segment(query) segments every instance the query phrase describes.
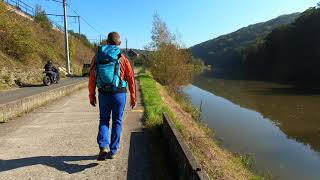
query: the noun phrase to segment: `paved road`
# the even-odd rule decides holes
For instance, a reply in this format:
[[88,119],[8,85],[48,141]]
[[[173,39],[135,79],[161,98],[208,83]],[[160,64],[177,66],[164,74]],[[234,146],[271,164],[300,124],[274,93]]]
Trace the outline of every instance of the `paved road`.
[[141,121],[142,115],[142,105],[138,103],[137,109],[132,111],[127,104],[123,126],[123,131],[119,155],[116,159],[100,162],[96,161],[96,155],[98,152],[98,148],[96,144],[96,136],[98,128],[98,109],[89,106],[87,96],[87,88],[77,92],[72,95],[57,101],[53,104],[38,109],[27,115],[4,124],[0,125],[0,179],[4,179],[8,180],[13,179],[108,179],[112,180],[123,179],[134,180],[153,179],[152,174],[151,156],[147,139],[147,135],[144,131]]
[[42,84],[28,85],[27,86],[29,87],[24,87],[13,90],[5,91],[0,91],[0,104],[4,104],[9,102],[36,94],[37,94],[53,89],[68,85],[82,81],[86,80],[88,78],[67,78],[65,79],[60,81],[59,84],[54,84],[50,86],[43,86]]

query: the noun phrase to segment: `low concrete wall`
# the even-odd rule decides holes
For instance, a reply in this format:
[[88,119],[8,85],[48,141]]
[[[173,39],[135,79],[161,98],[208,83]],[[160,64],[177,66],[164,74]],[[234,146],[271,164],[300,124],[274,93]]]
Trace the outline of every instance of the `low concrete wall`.
[[165,112],[163,115],[163,134],[167,143],[169,150],[170,159],[171,163],[175,169],[175,172],[177,172],[178,178],[181,180],[209,180],[209,179],[208,175],[204,172],[199,164],[195,159],[192,153],[186,145],[183,140],[182,136],[174,124]]
[[0,122],[5,122],[12,118],[16,117],[24,113],[28,112],[49,102],[69,94],[73,92],[82,88],[87,87],[87,81],[85,80],[83,81],[69,85],[58,88],[44,92],[17,100],[4,104],[0,105]]

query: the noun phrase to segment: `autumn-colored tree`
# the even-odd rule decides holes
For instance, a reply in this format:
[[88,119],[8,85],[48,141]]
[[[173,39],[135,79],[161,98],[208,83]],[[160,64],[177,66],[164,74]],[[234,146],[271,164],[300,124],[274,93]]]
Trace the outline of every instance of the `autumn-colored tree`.
[[148,57],[147,64],[151,71],[155,79],[162,84],[174,90],[176,90],[182,85],[190,83],[194,70],[194,64],[192,64],[192,57],[189,51],[182,49],[180,44],[176,40],[175,36],[170,32],[165,22],[161,20],[158,14],[155,14],[153,21],[152,35],[151,37],[152,41],[149,45],[148,48],[151,52]]
[[159,50],[161,46],[167,44],[171,44],[174,42],[175,38],[172,34],[167,27],[166,23],[163,21],[161,19],[159,15],[160,14],[155,13],[153,17],[153,25],[151,33],[152,34],[151,37],[152,41],[149,45],[149,49],[155,50]]

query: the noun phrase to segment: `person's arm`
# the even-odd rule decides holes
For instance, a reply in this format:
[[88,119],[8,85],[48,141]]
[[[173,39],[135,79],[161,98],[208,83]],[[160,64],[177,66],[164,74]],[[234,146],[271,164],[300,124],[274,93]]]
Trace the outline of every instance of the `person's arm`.
[[44,67],[45,71],[48,71],[49,69],[48,65],[49,66],[47,63]]
[[124,62],[125,69],[124,76],[124,80],[128,82],[128,86],[130,93],[130,102],[132,109],[136,104],[136,87],[135,83],[134,74],[130,63],[128,59],[123,55],[122,54],[122,59]]
[[89,95],[90,103],[93,107],[94,106],[96,105],[96,80],[95,69],[96,61],[96,57],[94,56],[91,62],[90,66],[89,81],[88,85]]

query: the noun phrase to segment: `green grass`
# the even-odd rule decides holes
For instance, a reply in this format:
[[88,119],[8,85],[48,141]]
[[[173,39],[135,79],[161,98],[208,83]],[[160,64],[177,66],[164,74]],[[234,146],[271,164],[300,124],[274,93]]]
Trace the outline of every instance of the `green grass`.
[[138,78],[140,82],[140,88],[142,95],[145,109],[144,118],[144,122],[150,132],[150,136],[152,153],[153,167],[156,180],[157,179],[174,179],[171,172],[169,168],[169,163],[167,159],[167,153],[165,147],[165,142],[163,138],[161,129],[163,124],[162,119],[162,112],[168,112],[169,116],[173,114],[168,107],[167,108],[161,98],[160,93],[157,87],[156,81],[151,77],[150,73],[143,71],[141,71]]
[[163,124],[162,123],[162,113],[164,112],[168,112],[168,109],[164,104],[162,100],[159,92],[157,88],[156,81],[152,78],[150,74],[146,72],[143,72],[139,74],[139,78],[141,87],[141,90],[143,97],[145,108],[145,122],[147,126],[151,127],[159,125]]
[[140,73],[139,77],[141,88],[141,94],[142,92],[145,108],[145,122],[147,126],[151,127],[159,125],[162,123],[161,119],[161,115],[163,111],[164,108],[162,100],[160,95],[156,87],[156,82],[151,78],[149,74],[145,73]]
[[174,122],[178,129],[181,130],[181,125],[177,122],[173,112],[166,106],[162,99],[158,88],[156,82],[152,77],[150,73],[145,71],[141,71],[139,74],[139,77],[141,92],[143,96],[143,100],[145,108],[145,124],[149,127],[153,128],[151,127],[161,126],[162,124],[162,113],[167,113],[171,118]]

